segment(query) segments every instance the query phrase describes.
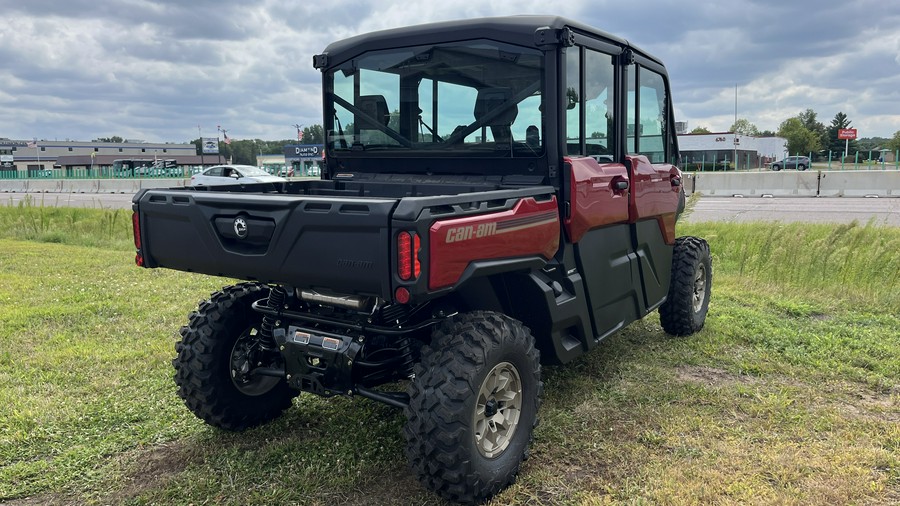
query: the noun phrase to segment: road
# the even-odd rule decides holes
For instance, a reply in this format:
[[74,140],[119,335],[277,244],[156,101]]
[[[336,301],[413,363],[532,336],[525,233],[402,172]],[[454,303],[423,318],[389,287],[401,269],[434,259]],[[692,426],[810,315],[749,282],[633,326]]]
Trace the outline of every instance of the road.
[[[701,197],[685,220],[692,222],[716,221],[721,222],[774,221],[788,222],[849,223],[855,220],[863,224],[874,218],[876,223],[900,227],[900,198],[765,198]],[[20,193],[0,194],[0,205],[16,205],[24,199],[30,199],[33,205],[99,208],[112,208],[127,209],[131,207],[132,194]]]

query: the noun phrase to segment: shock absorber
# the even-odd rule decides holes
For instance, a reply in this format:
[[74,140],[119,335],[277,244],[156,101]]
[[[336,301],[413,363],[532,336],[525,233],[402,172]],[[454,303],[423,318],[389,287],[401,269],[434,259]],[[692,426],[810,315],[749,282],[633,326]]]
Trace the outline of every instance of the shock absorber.
[[[276,351],[277,346],[273,337],[273,331],[278,320],[275,316],[265,315],[264,314],[260,328],[260,337],[259,342],[261,347],[267,351]],[[283,310],[285,301],[287,297],[286,291],[281,285],[276,285],[271,287],[266,305],[271,309],[278,311]]]

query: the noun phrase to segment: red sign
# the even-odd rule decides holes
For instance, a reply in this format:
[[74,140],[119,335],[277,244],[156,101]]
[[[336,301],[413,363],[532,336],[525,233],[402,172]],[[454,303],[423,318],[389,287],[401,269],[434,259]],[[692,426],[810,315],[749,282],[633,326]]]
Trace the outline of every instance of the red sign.
[[838,139],[843,140],[853,140],[857,138],[857,129],[839,129],[838,134]]

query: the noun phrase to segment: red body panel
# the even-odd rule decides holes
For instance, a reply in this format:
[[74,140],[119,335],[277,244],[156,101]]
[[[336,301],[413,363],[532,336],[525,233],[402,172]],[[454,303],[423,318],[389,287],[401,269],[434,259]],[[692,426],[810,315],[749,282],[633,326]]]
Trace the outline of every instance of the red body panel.
[[494,260],[539,255],[548,260],[552,258],[559,246],[559,213],[556,197],[546,202],[537,202],[532,198],[521,199],[511,210],[495,213],[438,221],[431,226],[429,233],[429,289],[434,290],[455,285],[471,262],[482,260]]
[[646,156],[640,155],[630,155],[626,157],[632,165],[631,193],[629,205],[629,222],[633,223],[642,220],[654,218],[658,221],[662,233],[667,244],[674,244],[675,238],[675,221],[678,205],[680,188],[679,184],[673,184],[673,180],[682,178],[678,168],[669,164],[651,164]]
[[588,230],[611,224],[627,222],[629,218],[628,189],[616,189],[614,185],[619,182],[628,183],[629,179],[626,167],[621,164],[608,163],[600,165],[593,157],[567,157],[563,160],[571,166],[571,215],[564,221],[570,242],[577,243]]

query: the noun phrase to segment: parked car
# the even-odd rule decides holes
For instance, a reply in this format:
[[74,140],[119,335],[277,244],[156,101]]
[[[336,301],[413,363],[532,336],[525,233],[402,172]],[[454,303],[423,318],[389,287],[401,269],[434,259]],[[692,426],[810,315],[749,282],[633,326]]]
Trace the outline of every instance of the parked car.
[[803,171],[810,167],[811,161],[809,157],[805,156],[790,156],[781,160],[773,162],[770,165],[772,171],[779,171],[784,168],[787,169],[795,169]]
[[286,166],[279,170],[279,176],[284,177],[293,177],[294,175],[294,170],[292,166]]
[[191,176],[190,186],[203,186],[224,185],[240,183],[242,184],[268,182],[273,183],[286,182],[286,179],[278,176],[271,175],[265,171],[256,167],[247,165],[221,165],[208,168],[201,173]]

